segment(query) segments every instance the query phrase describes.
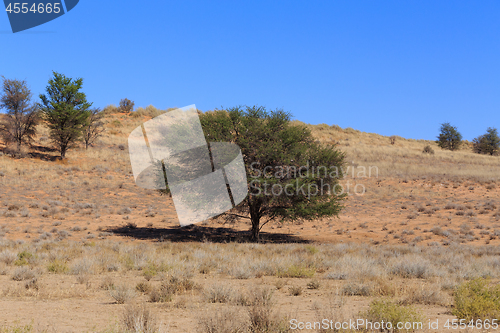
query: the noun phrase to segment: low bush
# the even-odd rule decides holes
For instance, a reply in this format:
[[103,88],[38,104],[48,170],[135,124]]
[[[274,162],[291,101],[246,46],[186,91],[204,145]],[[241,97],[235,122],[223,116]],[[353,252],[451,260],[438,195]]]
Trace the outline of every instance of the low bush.
[[[379,332],[414,332],[422,329],[424,320],[422,315],[411,306],[407,306],[399,305],[393,302],[385,300],[377,300],[379,301],[374,301],[370,304],[369,308],[363,316],[368,321],[374,323],[376,322],[381,323],[382,321],[386,323],[386,328],[391,323],[393,330],[388,330],[380,329]],[[397,329],[399,323],[410,325],[411,323],[411,327],[401,329]]]
[[426,145],[423,150],[423,153],[432,154],[434,154],[435,153],[433,149],[430,145]]
[[308,278],[313,277],[316,271],[314,268],[312,268],[300,265],[291,265],[283,269],[279,270],[278,269],[277,276],[283,278],[283,277],[290,278]]
[[126,332],[149,333],[153,333],[160,332],[161,327],[161,323],[159,323],[157,318],[146,305],[130,305],[126,306],[122,315],[122,324]]
[[477,278],[460,285],[454,294],[454,300],[455,306],[452,313],[460,319],[472,320],[483,319],[500,319],[500,285],[490,285],[488,280],[481,278]]
[[134,290],[133,290],[125,285],[120,285],[115,288],[110,290],[110,295],[115,299],[116,303],[121,304],[123,304],[127,302],[136,296]]

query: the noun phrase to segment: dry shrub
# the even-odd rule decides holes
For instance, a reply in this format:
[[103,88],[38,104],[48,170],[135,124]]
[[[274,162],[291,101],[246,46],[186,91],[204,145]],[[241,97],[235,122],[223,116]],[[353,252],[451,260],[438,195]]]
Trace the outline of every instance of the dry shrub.
[[145,304],[141,305],[130,305],[126,306],[123,312],[122,317],[122,323],[123,327],[127,332],[148,333],[156,333],[164,331],[161,326],[157,318]]
[[121,304],[123,304],[129,301],[136,296],[134,290],[125,285],[120,285],[115,288],[110,290],[110,295],[115,299],[116,303]]
[[341,293],[342,291],[342,295],[351,296],[370,296],[372,293],[372,288],[370,285],[353,282],[352,282],[345,284],[342,288]]
[[289,318],[281,315],[278,311],[273,311],[272,295],[270,289],[257,289],[253,292],[255,296],[252,303],[248,308],[249,322],[249,332],[255,333],[266,332],[290,332],[291,329],[289,325]]
[[320,280],[312,280],[307,284],[307,288],[310,289],[319,289],[321,285],[322,284],[318,281]]
[[228,303],[233,299],[234,295],[234,289],[230,286],[226,284],[214,284],[204,290],[203,295],[205,300],[210,303]]
[[423,150],[423,153],[425,153],[429,154],[434,155],[435,153],[433,149],[430,145],[426,145]]
[[443,294],[438,286],[430,286],[426,285],[415,288],[412,288],[408,291],[408,295],[402,299],[401,304],[407,305],[412,304],[437,305],[446,305],[446,299],[444,294]]
[[283,279],[279,279],[275,282],[275,286],[277,290],[279,290],[283,288],[288,282],[288,280]]
[[163,281],[160,287],[152,289],[149,295],[151,302],[170,302],[175,294],[191,290],[196,287],[195,283],[191,279],[172,276],[169,280]]
[[6,265],[10,265],[18,258],[17,254],[9,250],[5,250],[0,253],[0,262],[2,262],[6,264]]
[[17,268],[16,269],[13,274],[12,279],[15,281],[20,281],[32,279],[36,277],[36,276],[35,272],[27,267],[23,266]]
[[151,284],[147,282],[141,282],[136,285],[136,290],[142,293],[149,293],[152,289]]
[[240,311],[235,309],[225,308],[216,312],[212,312],[202,316],[198,321],[198,332],[203,333],[244,333],[248,332],[248,324],[244,319]]
[[100,285],[100,288],[104,290],[111,290],[115,288],[114,280],[111,277],[107,276],[103,278]]

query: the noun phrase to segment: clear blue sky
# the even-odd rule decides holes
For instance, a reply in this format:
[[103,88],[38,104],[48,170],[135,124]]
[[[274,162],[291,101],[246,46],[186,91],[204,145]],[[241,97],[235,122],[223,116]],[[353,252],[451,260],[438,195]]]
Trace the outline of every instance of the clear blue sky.
[[500,127],[500,1],[303,1],[136,1],[82,0],[72,11],[53,21],[25,32],[12,34],[6,13],[0,13],[0,74],[8,78],[26,79],[36,96],[44,91],[53,70],[71,77],[84,77],[83,90],[96,107],[117,103],[124,97],[134,100],[137,106],[180,107],[194,103],[203,111],[223,106],[260,104],[270,108],[282,108],[292,113],[296,119],[312,124],[325,123],[388,135],[398,135],[410,138],[435,139],[441,122],[448,121],[459,128],[466,140],[485,133],[487,126]]

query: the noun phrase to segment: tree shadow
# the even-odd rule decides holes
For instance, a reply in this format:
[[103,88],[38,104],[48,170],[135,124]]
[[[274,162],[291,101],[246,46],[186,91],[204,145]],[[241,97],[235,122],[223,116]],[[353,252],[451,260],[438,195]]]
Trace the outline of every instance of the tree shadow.
[[[124,226],[110,227],[105,231],[118,235],[143,240],[152,240],[160,242],[166,241],[177,242],[202,242],[225,243],[231,242],[246,243],[250,243],[250,231],[241,231],[226,227],[221,227],[217,228],[194,225],[184,227],[152,228],[146,227],[142,228],[138,227]],[[260,243],[309,243],[312,242],[289,234],[281,233],[272,233],[260,232]]]
[[34,150],[27,154],[33,158],[37,158],[41,160],[48,161],[54,161],[59,160],[61,159],[59,155],[53,155],[49,153],[58,152],[58,150],[54,148],[38,145],[31,145],[31,149]]
[[52,161],[61,160],[60,156],[56,156],[48,154],[41,153],[35,152],[31,152],[27,154],[32,158],[35,158],[46,161]]

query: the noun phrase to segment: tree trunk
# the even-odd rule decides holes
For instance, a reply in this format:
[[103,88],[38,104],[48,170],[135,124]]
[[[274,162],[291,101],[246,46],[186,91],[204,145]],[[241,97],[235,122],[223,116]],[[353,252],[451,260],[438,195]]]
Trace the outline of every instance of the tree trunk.
[[260,223],[260,217],[258,216],[254,216],[252,213],[251,215],[251,221],[252,225],[251,232],[251,240],[255,242],[259,242],[260,238],[259,231],[261,230],[259,229]]

